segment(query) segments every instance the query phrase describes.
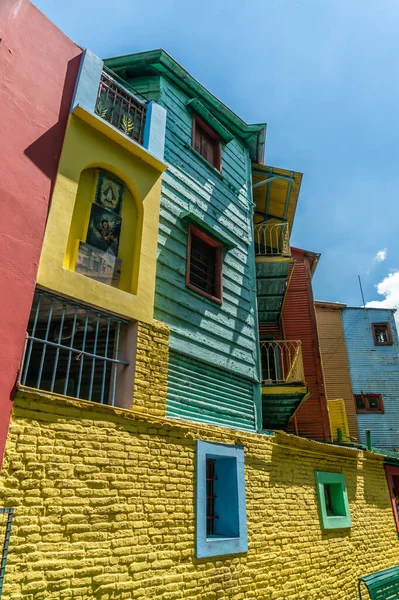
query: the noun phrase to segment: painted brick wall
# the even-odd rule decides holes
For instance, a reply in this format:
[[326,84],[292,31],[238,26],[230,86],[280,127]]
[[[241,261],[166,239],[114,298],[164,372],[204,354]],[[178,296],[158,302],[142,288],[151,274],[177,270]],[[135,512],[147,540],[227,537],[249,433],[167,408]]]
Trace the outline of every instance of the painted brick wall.
[[[0,499],[3,504],[16,507],[3,600],[76,599],[110,599],[215,600],[228,598],[232,600],[269,599],[299,600],[357,599],[356,578],[361,574],[399,564],[399,547],[382,464],[379,457],[352,449],[334,447],[282,434],[273,437],[149,417],[145,420],[134,413],[81,401],[70,401],[30,394],[19,394],[15,401],[3,472],[0,478]],[[195,439],[227,443],[239,443],[244,446],[249,540],[249,553],[241,556],[196,560],[194,556]],[[314,484],[314,470],[343,472],[346,478],[353,524],[352,529],[321,533]]]
[[138,325],[135,368],[133,403],[132,410],[140,412],[160,416],[166,415],[166,406],[168,367],[169,347],[169,328],[156,320],[150,325],[139,321]]

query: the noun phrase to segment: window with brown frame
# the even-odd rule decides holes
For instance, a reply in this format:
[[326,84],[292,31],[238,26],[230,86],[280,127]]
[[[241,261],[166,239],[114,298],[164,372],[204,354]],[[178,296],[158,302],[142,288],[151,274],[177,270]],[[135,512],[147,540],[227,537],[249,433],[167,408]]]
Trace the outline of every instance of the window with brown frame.
[[222,300],[222,245],[194,226],[190,225],[188,237],[186,279],[186,283],[187,287],[208,298],[221,304]]
[[220,138],[203,120],[196,116],[193,117],[192,136],[192,146],[203,158],[219,171],[221,171],[221,142]]
[[382,322],[380,323],[372,323],[372,328],[374,339],[374,343],[379,346],[386,345],[392,345],[392,337],[390,325],[388,322]]
[[381,394],[361,394],[356,394],[354,395],[356,406],[356,413],[384,413],[384,409]]

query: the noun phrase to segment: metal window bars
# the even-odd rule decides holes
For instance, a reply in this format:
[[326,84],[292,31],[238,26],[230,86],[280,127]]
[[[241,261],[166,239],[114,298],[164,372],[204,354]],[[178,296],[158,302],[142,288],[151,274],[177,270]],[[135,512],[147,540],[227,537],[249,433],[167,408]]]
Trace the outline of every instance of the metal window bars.
[[129,362],[119,359],[121,328],[128,322],[92,308],[74,303],[42,291],[36,291],[29,322],[21,379],[21,385],[114,406],[118,373]]
[[0,508],[0,515],[4,515],[2,519],[0,519],[1,530],[4,531],[3,545],[2,547],[0,567],[0,596],[1,598],[5,577],[6,565],[9,545],[11,534],[12,520],[13,518],[14,508]]
[[109,74],[103,70],[101,77],[98,92],[95,110],[96,114],[126,135],[142,145],[143,142],[143,134],[146,115],[146,103],[135,96],[126,89]]
[[216,496],[214,490],[214,483],[217,479],[215,471],[215,465],[216,461],[215,459],[207,458],[206,461],[206,535],[215,535],[215,521],[218,517],[215,513],[215,504]]
[[266,385],[286,383],[304,383],[305,380],[302,353],[301,340],[282,340],[284,341],[273,340],[260,342],[261,374],[262,385]]
[[289,224],[286,222],[283,223],[267,222],[254,225],[255,254],[258,256],[279,256],[290,257],[291,255],[289,233]]

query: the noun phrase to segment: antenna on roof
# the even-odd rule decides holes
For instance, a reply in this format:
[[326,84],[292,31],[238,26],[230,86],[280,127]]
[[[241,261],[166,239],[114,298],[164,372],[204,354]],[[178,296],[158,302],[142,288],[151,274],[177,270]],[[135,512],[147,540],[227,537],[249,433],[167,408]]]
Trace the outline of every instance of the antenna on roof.
[[365,306],[365,301],[363,291],[360,275],[358,275],[359,284],[362,298],[363,304],[363,308],[367,308]]
[[366,319],[371,329],[371,327],[370,322],[369,322],[365,300],[360,275],[358,275],[359,284],[362,298],[363,303],[363,307],[365,311],[365,313]]

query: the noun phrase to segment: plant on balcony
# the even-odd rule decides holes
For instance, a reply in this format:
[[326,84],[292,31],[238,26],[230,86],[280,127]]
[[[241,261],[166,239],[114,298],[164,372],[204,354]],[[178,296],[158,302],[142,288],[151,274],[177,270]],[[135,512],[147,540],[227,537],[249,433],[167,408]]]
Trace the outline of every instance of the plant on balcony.
[[134,125],[134,119],[129,115],[125,113],[122,117],[121,122],[121,131],[127,135],[131,135],[133,131]]
[[96,110],[95,111],[101,118],[106,119],[108,111],[108,108],[101,99],[98,99],[96,106]]

